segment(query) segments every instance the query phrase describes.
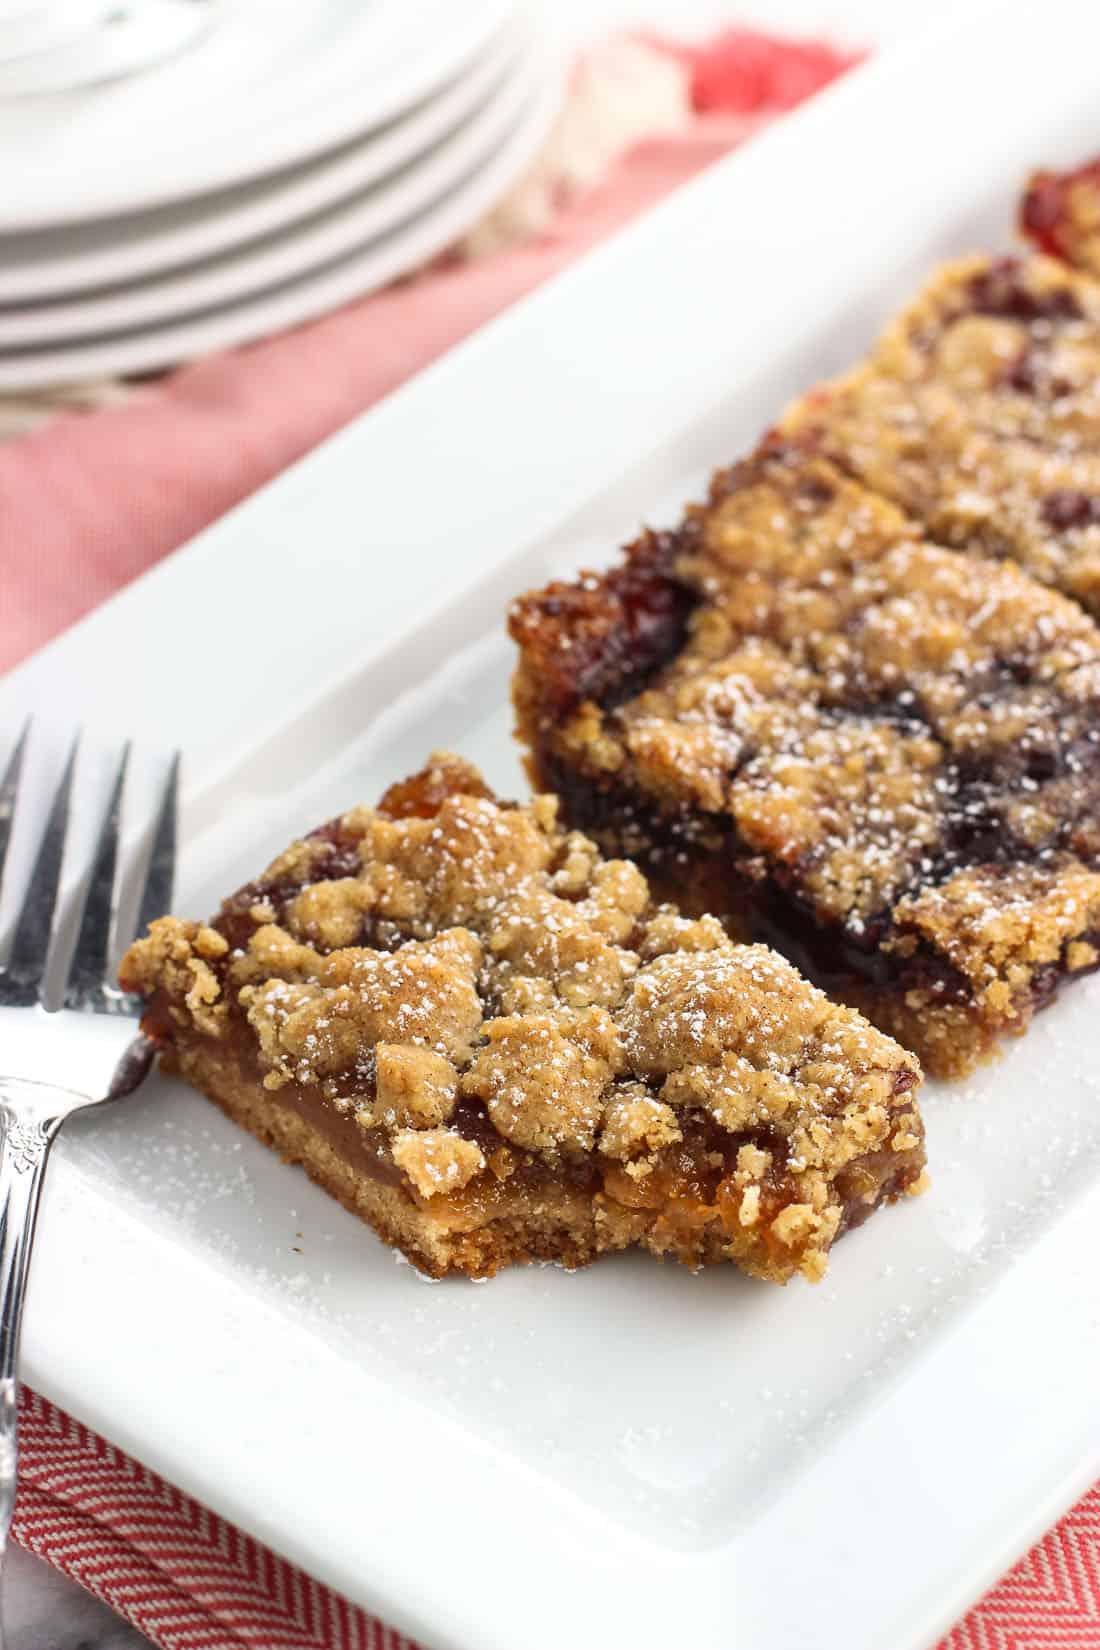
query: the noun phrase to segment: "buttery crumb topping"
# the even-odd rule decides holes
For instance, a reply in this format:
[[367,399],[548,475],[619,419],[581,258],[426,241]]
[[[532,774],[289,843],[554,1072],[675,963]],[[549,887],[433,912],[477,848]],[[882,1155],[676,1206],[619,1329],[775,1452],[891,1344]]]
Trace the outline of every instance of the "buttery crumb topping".
[[652,903],[646,879],[632,863],[603,859],[591,839],[560,827],[553,798],[514,808],[490,799],[479,777],[456,758],[440,755],[422,777],[426,808],[396,816],[360,807],[286,852],[207,926],[164,917],[129,951],[122,971],[128,986],[154,998],[179,1035],[247,1040],[263,1086],[272,1096],[309,1091],[384,1149],[418,1199],[471,1198],[509,1179],[525,1161],[550,1175],[602,1174],[603,1198],[632,1212],[691,1184],[697,1224],[717,1226],[734,1257],[769,1275],[820,1274],[829,1245],[855,1207],[916,1184],[924,1156],[914,1099],[918,1063],[854,1012],[831,1003],[773,951],[733,943],[714,919],[691,921]]
[[[1015,559],[1034,577],[1074,597],[1100,616],[1100,283],[1050,257],[1004,258],[976,256],[945,266],[894,321],[869,357],[851,372],[802,399],[784,419],[787,432],[809,440],[881,494],[907,509],[942,543]],[[1080,246],[1087,225],[1069,231],[1074,246]],[[1096,181],[1089,201],[1095,238]],[[1087,189],[1072,195],[1083,214]]]

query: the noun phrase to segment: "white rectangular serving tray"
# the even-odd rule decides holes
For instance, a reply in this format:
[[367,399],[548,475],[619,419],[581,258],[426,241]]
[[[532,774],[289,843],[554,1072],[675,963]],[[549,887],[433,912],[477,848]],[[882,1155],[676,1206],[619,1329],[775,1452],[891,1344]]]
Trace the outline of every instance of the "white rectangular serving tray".
[[[880,1215],[838,1247],[824,1285],[770,1289],[722,1269],[698,1276],[627,1256],[574,1276],[546,1268],[427,1288],[353,1219],[188,1091],[159,1079],[126,1106],[71,1127],[51,1168],[25,1332],[24,1373],[39,1390],[228,1518],[433,1650],[923,1650],[1100,1472],[1100,1294],[1094,1257],[1100,1220],[1100,980],[1071,990],[1004,1059],[964,1085],[928,1087],[931,1193]],[[742,453],[793,392],[854,356],[937,257],[1007,240],[1015,191],[1031,166],[1080,158],[1100,147],[1100,11],[1077,0],[975,6],[828,91],[479,334],[0,683],[0,742],[34,708],[38,780],[71,721],[91,730],[80,794],[90,821],[113,737],[134,735],[143,775],[170,743],[187,750],[181,910],[200,916],[295,834],[381,789],[439,745],[464,751],[506,792],[522,786],[506,708],[511,652],[501,621],[509,596],[549,576],[606,559],[642,520],[669,520],[714,464]]]

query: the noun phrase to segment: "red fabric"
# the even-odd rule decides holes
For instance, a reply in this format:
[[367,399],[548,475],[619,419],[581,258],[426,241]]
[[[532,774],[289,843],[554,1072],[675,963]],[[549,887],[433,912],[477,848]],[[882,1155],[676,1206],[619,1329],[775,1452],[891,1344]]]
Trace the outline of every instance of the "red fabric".
[[1019,1562],[943,1640],[938,1650],[1097,1650],[1100,1645],[1100,1485],[1096,1486]]
[[691,68],[693,105],[698,112],[778,113],[794,107],[862,58],[862,52],[844,52],[822,42],[782,40],[748,28],[734,27],[698,46],[659,41],[663,48],[672,52]]
[[[286,335],[184,368],[121,408],[60,416],[35,433],[0,448],[0,563],[5,593],[0,615],[0,669],[46,640],[520,295],[528,291],[744,136],[747,116],[766,116],[791,106],[846,68],[853,58],[816,44],[779,42],[748,30],[730,30],[704,48],[674,48],[691,69],[697,120],[688,132],[640,146],[603,186],[569,207],[539,241],[479,263],[436,269]],[[409,1643],[201,1507],[31,1392],[22,1401],[22,1460],[14,1528],[17,1539],[100,1597],[166,1650],[417,1650]],[[939,1650],[1100,1650],[1100,1487],[1089,1494],[945,1639]]]
[[20,1403],[20,1474],[13,1528],[17,1541],[72,1577],[165,1650],[359,1650],[418,1650],[412,1642],[376,1621],[178,1491],[34,1393],[25,1390]]
[[[21,1451],[19,1488],[13,1528],[17,1540],[82,1584],[165,1650],[405,1650],[418,1650],[413,1642],[376,1621],[187,1497],[32,1392],[24,1392],[20,1407]],[[1100,1645],[1100,1486],[1096,1487],[943,1641],[938,1650],[1097,1650]]]

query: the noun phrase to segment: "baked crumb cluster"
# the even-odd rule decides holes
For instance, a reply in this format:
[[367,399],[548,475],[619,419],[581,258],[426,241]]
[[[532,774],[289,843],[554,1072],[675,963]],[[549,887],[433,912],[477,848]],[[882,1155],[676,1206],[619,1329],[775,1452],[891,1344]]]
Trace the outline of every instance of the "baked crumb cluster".
[[734,944],[715,919],[687,920],[671,907],[653,905],[645,877],[631,862],[603,859],[588,837],[561,829],[551,797],[517,808],[493,801],[473,769],[442,756],[417,780],[395,788],[377,811],[362,807],[293,846],[206,926],[165,917],[130,950],[123,967],[126,985],[152,999],[154,1032],[178,1051],[195,1039],[234,1047],[236,1064],[250,1060],[271,1101],[306,1095],[358,1132],[426,1214],[479,1209],[486,1219],[509,1191],[545,1199],[556,1178],[587,1193],[593,1252],[638,1241],[693,1262],[728,1257],[764,1277],[820,1276],[832,1239],[881,1199],[916,1187],[923,1162],[922,1132],[914,1101],[918,1063],[855,1013],[831,1002],[768,948]]
[[511,624],[523,651],[515,695],[539,782],[562,790],[575,823],[591,827],[608,849],[640,854],[670,888],[753,931],[776,936],[945,1074],[969,1063],[999,1029],[1020,1029],[1049,988],[1050,972],[1094,967],[1100,914],[1100,664],[1100,632],[1080,607],[1031,580],[1014,563],[960,555],[931,542],[892,504],[798,444],[771,443],[749,462],[716,475],[707,504],[689,510],[665,572],[694,603],[674,651],[639,692],[579,700],[574,688],[572,600],[590,611],[599,585],[555,586],[517,603]]
[[1094,160],[1067,172],[1039,171],[1032,176],[1021,202],[1019,217],[1021,231],[1043,252],[1095,277],[1100,277],[1100,161]]
[[1048,256],[993,258],[977,255],[942,268],[892,324],[868,358],[845,377],[810,392],[786,415],[783,429],[804,439],[923,523],[935,540],[994,557],[1012,557],[1034,577],[1071,595],[1094,614],[1100,614],[1100,284]]

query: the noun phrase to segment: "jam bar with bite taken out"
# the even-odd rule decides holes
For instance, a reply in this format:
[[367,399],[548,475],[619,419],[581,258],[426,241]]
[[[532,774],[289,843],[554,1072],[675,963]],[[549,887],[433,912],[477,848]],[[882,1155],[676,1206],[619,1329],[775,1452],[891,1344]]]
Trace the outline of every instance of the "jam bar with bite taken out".
[[428,1274],[490,1275],[509,1262],[556,1259],[572,1267],[635,1244],[694,1266],[726,1259],[762,1279],[820,1278],[832,1242],[884,1202],[921,1188],[924,1155],[916,1060],[854,1012],[831,1002],[770,949],[735,944],[714,918],[689,919],[654,900],[643,874],[630,862],[602,859],[591,839],[561,827],[552,797],[521,807],[498,802],[470,766],[440,755],[421,773],[292,846],[257,880],[226,901],[209,925],[163,917],[125,956],[121,978],[148,1000],[143,1026],[162,1046],[165,1064],[313,1178]]

